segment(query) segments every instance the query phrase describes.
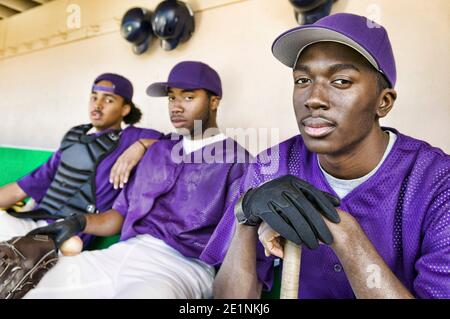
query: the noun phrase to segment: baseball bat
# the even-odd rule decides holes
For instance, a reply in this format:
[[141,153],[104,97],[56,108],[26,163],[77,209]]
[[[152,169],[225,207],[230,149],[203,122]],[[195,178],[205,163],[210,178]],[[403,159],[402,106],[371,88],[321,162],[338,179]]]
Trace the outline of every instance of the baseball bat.
[[299,246],[290,241],[287,240],[284,246],[284,253],[282,274],[281,283],[280,299],[298,299],[299,279],[300,274],[301,258],[301,246]]

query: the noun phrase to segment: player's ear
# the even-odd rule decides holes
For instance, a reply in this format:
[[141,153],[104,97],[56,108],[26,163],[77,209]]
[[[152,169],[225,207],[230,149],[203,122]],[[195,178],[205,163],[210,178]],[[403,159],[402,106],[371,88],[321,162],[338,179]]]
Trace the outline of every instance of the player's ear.
[[218,107],[220,103],[221,98],[217,96],[211,96],[210,99],[210,107],[211,111],[217,111]]
[[394,89],[388,88],[383,90],[382,90],[379,96],[380,97],[376,111],[376,113],[379,118],[383,118],[384,117],[390,112],[394,105],[395,101],[397,97],[397,93]]
[[122,117],[126,117],[131,112],[131,108],[132,108],[130,104],[126,102],[124,102],[122,109],[122,113],[121,111]]

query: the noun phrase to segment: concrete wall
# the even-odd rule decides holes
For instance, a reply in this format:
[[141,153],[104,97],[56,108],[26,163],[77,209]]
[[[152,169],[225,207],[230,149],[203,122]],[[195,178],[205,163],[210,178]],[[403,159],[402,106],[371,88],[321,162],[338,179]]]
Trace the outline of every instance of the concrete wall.
[[[81,1],[56,0],[45,5],[0,22],[0,107],[2,120],[0,128],[0,145],[9,145],[52,149],[57,147],[64,132],[73,125],[88,121],[87,106],[92,80],[101,72],[117,72],[129,77],[135,85],[135,100],[144,112],[144,117],[139,126],[150,127],[167,132],[171,130],[165,99],[150,98],[145,95],[145,87],[152,82],[165,80],[171,67],[179,61],[191,59],[205,61],[219,71],[223,80],[224,96],[219,114],[219,125],[223,128],[278,128],[281,141],[298,133],[293,113],[291,72],[271,56],[270,49],[272,42],[278,34],[296,25],[292,7],[288,0],[186,0],[195,10],[197,29],[192,39],[171,52],[164,52],[155,41],[148,52],[141,56],[134,55],[129,44],[120,37],[119,20],[127,9],[136,5],[154,9],[160,1],[88,0]],[[395,127],[405,133],[421,139],[450,152],[450,98],[449,94],[450,54],[450,0],[339,0],[334,7],[333,12],[349,12],[369,16],[388,28],[397,60],[399,96],[394,109],[381,124]],[[80,8],[80,28],[68,28],[67,20],[73,18],[72,3]]]

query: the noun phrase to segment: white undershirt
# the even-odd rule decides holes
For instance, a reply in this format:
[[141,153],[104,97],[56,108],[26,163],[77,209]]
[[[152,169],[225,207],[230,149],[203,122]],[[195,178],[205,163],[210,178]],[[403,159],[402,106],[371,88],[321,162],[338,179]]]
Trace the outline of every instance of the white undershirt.
[[360,177],[361,178],[353,179],[349,180],[339,179],[327,173],[322,167],[318,161],[320,168],[329,184],[339,197],[342,199],[354,189],[363,183],[376,173],[390,152],[397,138],[396,134],[390,131],[386,131],[389,135],[389,141],[387,147],[381,160],[377,166],[370,172],[364,176]]
[[219,133],[219,134],[206,138],[203,139],[193,140],[185,136],[183,136],[183,149],[185,153],[185,154],[189,154],[198,150],[208,145],[221,141],[225,140],[227,138],[223,133]]

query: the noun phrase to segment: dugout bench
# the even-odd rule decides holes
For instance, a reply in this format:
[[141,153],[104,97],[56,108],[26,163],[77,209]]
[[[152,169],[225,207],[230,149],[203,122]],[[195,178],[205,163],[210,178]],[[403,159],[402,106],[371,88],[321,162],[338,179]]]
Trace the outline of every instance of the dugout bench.
[[[2,186],[15,181],[33,170],[47,161],[52,154],[52,151],[31,150],[6,147],[0,147],[0,186]],[[114,235],[116,236],[94,238],[87,250],[94,250],[107,248],[119,240],[120,235]],[[264,299],[278,299],[280,290],[280,278],[281,274],[280,267],[275,267],[275,272],[273,288],[270,292],[263,292],[262,297]]]

